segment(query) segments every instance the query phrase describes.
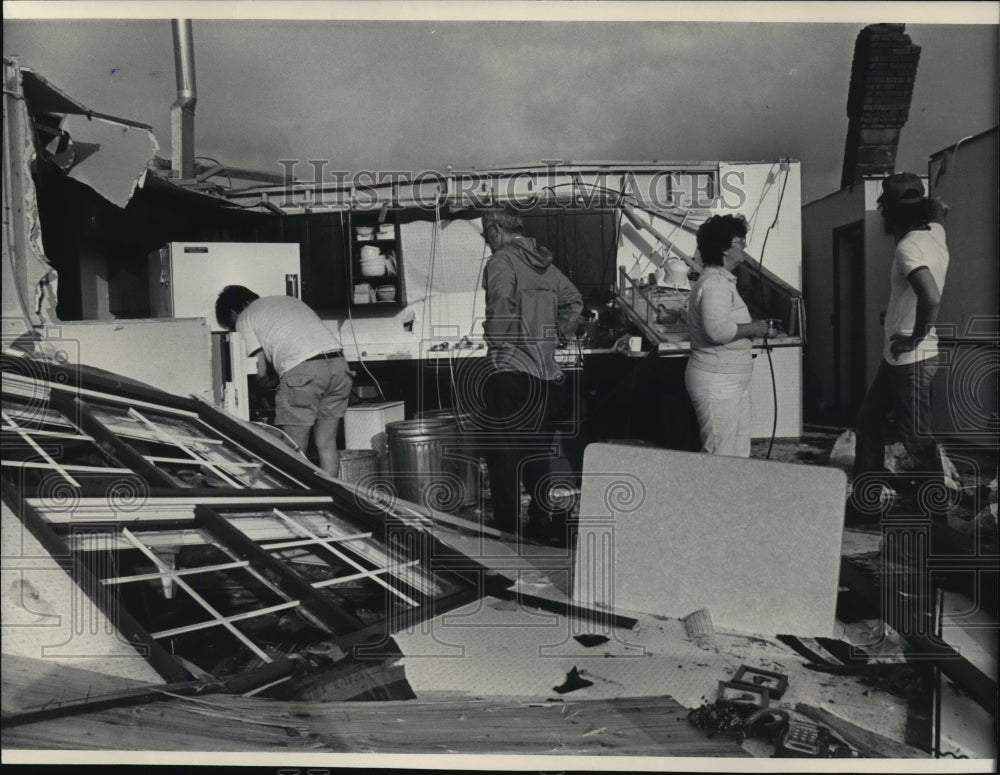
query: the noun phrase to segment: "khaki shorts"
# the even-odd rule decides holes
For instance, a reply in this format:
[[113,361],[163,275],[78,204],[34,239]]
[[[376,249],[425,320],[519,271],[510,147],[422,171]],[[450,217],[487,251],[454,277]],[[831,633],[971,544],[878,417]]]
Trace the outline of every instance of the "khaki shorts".
[[344,356],[305,361],[289,370],[281,379],[276,395],[275,426],[313,426],[318,419],[344,418],[355,373],[350,370]]

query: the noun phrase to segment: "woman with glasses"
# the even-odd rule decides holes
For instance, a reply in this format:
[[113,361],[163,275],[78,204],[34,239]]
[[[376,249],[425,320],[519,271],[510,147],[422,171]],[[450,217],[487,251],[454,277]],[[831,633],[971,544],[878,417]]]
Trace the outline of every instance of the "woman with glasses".
[[685,383],[698,420],[703,452],[742,457],[750,456],[751,408],[749,390],[753,367],[751,338],[767,336],[769,327],[767,321],[753,321],[746,305],[738,292],[734,271],[745,259],[747,221],[741,215],[716,215],[708,219],[697,231],[697,245],[705,269],[691,291],[688,311],[692,352],[685,373]]

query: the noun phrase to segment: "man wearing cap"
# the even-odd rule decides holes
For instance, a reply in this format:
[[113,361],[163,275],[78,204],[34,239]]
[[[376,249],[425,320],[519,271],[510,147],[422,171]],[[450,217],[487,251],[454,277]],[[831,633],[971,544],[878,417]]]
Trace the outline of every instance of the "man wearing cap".
[[275,425],[287,434],[305,454],[312,435],[321,468],[333,477],[339,476],[338,428],[347,408],[354,375],[344,358],[340,341],[311,308],[299,299],[288,296],[268,296],[262,298],[244,286],[228,285],[220,293],[216,302],[216,317],[221,326],[242,336],[248,357],[256,355],[258,377],[265,378],[270,363],[280,379],[275,399]]
[[923,182],[915,174],[903,172],[887,176],[882,183],[883,192],[878,201],[886,231],[894,236],[896,243],[890,270],[890,295],[884,319],[883,360],[860,408],[857,423],[855,482],[864,474],[884,473],[885,434],[887,415],[894,411],[898,430],[916,472],[937,478],[943,477],[943,467],[930,426],[930,387],[938,366],[937,338],[934,327],[945,282],[949,258],[943,221],[948,208],[940,199],[930,200],[925,195]]

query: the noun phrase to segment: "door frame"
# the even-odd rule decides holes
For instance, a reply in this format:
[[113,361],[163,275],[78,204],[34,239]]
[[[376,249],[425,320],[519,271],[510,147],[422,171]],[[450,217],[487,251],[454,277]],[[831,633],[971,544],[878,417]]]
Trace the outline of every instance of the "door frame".
[[[833,335],[834,400],[840,419],[849,425],[853,423],[866,387],[865,255],[864,220],[860,219],[832,229]],[[853,314],[852,327],[855,339],[860,344],[849,350],[851,359],[850,385],[845,388],[843,381],[845,366],[841,357],[845,345],[844,338],[843,316],[845,311]],[[857,249],[849,258],[851,263],[851,284],[847,301],[849,306],[845,309],[842,296],[842,246],[845,240],[852,240]]]

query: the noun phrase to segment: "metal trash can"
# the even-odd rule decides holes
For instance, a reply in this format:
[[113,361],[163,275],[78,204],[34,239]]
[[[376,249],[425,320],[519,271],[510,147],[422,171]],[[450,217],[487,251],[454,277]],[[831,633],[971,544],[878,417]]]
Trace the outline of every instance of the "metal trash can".
[[461,459],[453,454],[460,444],[455,420],[439,417],[391,422],[386,427],[391,477],[399,497],[434,509],[451,513],[460,509],[465,496],[463,482],[466,473]]
[[457,453],[462,459],[458,461],[463,485],[462,506],[478,505],[481,489],[481,471],[479,459],[478,438],[472,416],[466,413],[458,413],[453,409],[425,410],[417,414],[417,419],[442,419],[451,421],[457,435]]

